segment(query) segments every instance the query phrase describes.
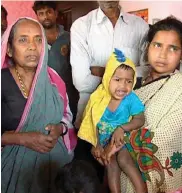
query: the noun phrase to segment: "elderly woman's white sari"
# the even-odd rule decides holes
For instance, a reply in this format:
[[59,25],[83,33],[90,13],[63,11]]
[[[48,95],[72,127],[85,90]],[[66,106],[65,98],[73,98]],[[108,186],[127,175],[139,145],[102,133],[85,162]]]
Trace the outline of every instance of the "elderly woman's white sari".
[[[140,98],[146,106],[145,117],[145,127],[154,132],[154,136],[152,142],[159,147],[154,156],[155,161],[157,161],[160,167],[156,170],[155,166],[150,170],[149,175],[151,179],[151,182],[147,181],[148,192],[151,193],[164,192],[166,193],[177,189],[182,186],[182,74],[177,71],[168,77],[157,80],[138,89],[136,93]],[[122,193],[133,193],[134,191],[131,183],[125,174],[121,173],[121,183]]]

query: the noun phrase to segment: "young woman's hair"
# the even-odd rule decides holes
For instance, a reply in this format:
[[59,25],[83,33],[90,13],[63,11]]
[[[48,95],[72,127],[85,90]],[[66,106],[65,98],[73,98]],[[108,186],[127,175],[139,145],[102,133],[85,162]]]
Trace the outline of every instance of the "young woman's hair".
[[[170,31],[172,30],[176,32],[179,36],[179,38],[182,46],[182,22],[174,17],[172,16],[171,16],[166,18],[162,20],[161,20],[150,27],[150,28],[148,32],[146,42],[147,40],[148,46],[149,46],[157,32],[162,31]],[[147,47],[145,54],[144,60],[147,61],[148,48]]]
[[158,31],[170,31],[172,30],[178,33],[181,43],[182,45],[182,22],[174,17],[170,16],[171,17],[167,17],[167,18],[160,21],[151,26],[148,32],[147,38],[147,42],[151,43],[151,42]]
[[58,193],[81,193],[79,192],[88,193],[99,193],[100,191],[100,185],[99,180],[97,176],[97,174],[93,167],[88,163],[84,161],[80,160],[75,160],[70,163],[65,165],[59,172],[56,178],[55,182]]

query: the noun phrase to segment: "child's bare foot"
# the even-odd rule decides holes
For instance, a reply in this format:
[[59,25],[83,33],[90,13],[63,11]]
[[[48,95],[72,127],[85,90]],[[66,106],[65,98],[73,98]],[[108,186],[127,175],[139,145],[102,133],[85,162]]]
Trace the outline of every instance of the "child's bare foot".
[[113,145],[109,144],[104,148],[104,154],[103,152],[102,156],[104,160],[105,165],[111,164],[110,163],[110,158],[117,152],[121,149],[123,145],[116,147],[116,146],[114,143]]

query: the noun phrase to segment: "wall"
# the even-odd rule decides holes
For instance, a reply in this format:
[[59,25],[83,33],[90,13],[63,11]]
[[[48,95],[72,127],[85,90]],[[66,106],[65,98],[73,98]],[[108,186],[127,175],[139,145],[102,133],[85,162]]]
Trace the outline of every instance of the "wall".
[[[26,16],[35,18],[36,20],[36,16],[33,10],[32,11],[32,6],[34,1],[22,1],[24,0],[18,1],[11,1],[3,0],[2,3],[3,6],[7,9],[8,13],[8,25],[9,25],[15,20],[20,17]],[[95,1],[57,1],[58,9],[62,11],[66,9],[71,8],[71,23],[77,19],[77,18],[86,14],[93,9],[97,7],[97,2]]]
[[153,18],[157,18],[162,19],[170,15],[173,15],[178,18],[182,20],[182,2],[178,1],[141,1],[121,1],[120,4],[125,12],[133,11],[148,8],[149,10],[149,19],[148,23],[152,24],[152,20]]
[[[149,23],[152,23],[152,19],[155,18],[159,18],[161,19],[171,14],[181,19],[182,21],[182,2],[178,1],[140,1],[136,0],[130,1],[124,1],[122,0],[120,4],[122,5],[124,11],[128,12],[129,11],[133,11],[148,8],[149,10]],[[7,1],[6,0],[2,1],[3,6],[4,5],[8,12],[8,21],[10,25],[16,18],[17,18],[21,16],[29,16],[35,18],[36,18],[36,16],[33,11],[32,8],[33,1]],[[72,18],[73,16],[73,21],[74,21],[76,17],[77,19],[78,13],[74,12]],[[79,9],[78,9],[79,14],[85,14],[82,8],[81,12]],[[83,2],[82,6],[86,8],[87,5]],[[92,5],[94,9],[94,7],[96,5]],[[90,7],[91,11],[92,7]]]
[[34,1],[3,1],[1,2],[2,4],[6,9],[8,13],[8,25],[9,25],[18,18],[21,17],[26,17],[24,16],[35,18],[36,20],[36,16],[33,10],[32,11],[32,6]]

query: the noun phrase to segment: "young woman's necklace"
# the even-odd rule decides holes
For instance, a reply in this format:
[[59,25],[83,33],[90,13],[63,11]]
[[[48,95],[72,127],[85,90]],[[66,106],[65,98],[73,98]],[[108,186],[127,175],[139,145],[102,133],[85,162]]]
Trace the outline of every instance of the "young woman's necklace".
[[28,98],[28,93],[25,85],[21,77],[21,76],[18,71],[16,67],[15,66],[15,71],[17,75],[20,85],[20,88],[23,94],[26,99]]

